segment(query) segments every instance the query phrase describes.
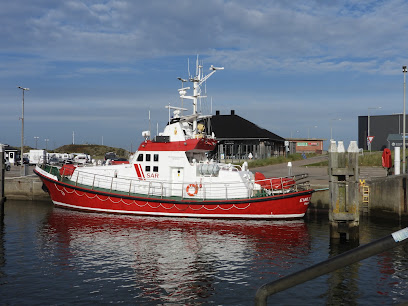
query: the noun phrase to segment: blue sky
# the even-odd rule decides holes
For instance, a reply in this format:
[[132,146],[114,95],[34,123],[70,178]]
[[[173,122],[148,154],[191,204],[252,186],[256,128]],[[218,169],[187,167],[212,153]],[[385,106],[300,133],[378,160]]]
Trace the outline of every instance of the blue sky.
[[396,0],[384,1],[357,0],[333,1],[316,0],[300,1],[226,1],[222,0],[190,1],[145,1],[123,0],[102,1],[80,0],[61,1],[49,0],[2,0],[0,14],[0,142],[18,146],[21,142],[21,123],[22,93],[18,86],[31,88],[25,95],[25,144],[35,147],[35,137],[39,137],[38,146],[52,148],[71,143],[74,131],[76,144],[90,143],[101,144],[135,150],[142,138],[141,131],[149,129],[148,113],[150,109],[153,135],[158,122],[161,131],[167,120],[166,104],[180,105],[177,89],[181,86],[176,77],[187,77],[187,60],[190,59],[190,71],[198,53],[206,69],[211,65],[226,67],[207,80],[208,102],[202,109],[210,111],[210,96],[214,114],[216,109],[227,115],[232,108],[239,115],[283,137],[315,137],[329,139],[331,130],[336,140],[357,140],[357,116],[367,115],[369,107],[383,107],[378,110],[370,110],[370,115],[403,113],[403,80],[402,65],[408,65],[408,2]]

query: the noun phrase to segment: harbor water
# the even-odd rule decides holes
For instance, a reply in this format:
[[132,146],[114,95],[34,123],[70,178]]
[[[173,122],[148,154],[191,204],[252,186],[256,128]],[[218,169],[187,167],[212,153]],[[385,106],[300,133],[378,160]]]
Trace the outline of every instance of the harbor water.
[[[56,208],[49,202],[7,201],[5,205],[5,215],[0,234],[0,304],[5,305],[122,304],[162,305],[175,304],[253,305],[256,290],[262,285],[327,259],[356,246],[351,243],[330,243],[328,217],[310,212],[305,219],[294,221],[279,221],[209,220],[126,216],[79,212]],[[398,247],[269,297],[268,303],[282,305],[359,305],[400,304],[408,301],[408,250],[404,247]],[[407,225],[387,221],[362,218],[360,229],[360,246],[389,234]]]

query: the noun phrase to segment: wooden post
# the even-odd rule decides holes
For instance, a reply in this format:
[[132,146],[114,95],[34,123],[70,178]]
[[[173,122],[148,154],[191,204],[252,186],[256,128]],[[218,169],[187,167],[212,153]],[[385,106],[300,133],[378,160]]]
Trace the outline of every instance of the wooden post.
[[4,192],[5,172],[5,160],[4,149],[3,144],[0,144],[0,216],[1,220],[3,220],[4,214],[4,204],[6,200],[6,198]]
[[330,237],[335,239],[344,238],[348,240],[359,240],[359,215],[358,182],[359,178],[358,159],[358,147],[355,141],[351,142],[348,148],[348,154],[345,152],[343,144],[340,140],[337,148],[336,143],[332,140],[329,150],[329,177],[330,199],[330,209],[329,213],[330,229]]

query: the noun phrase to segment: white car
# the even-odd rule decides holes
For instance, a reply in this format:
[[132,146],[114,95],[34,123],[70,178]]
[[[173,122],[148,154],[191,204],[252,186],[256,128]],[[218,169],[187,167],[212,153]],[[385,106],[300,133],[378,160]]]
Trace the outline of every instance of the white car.
[[78,163],[79,164],[83,164],[83,165],[87,163],[87,156],[83,154],[84,155],[78,155],[74,158],[74,162]]

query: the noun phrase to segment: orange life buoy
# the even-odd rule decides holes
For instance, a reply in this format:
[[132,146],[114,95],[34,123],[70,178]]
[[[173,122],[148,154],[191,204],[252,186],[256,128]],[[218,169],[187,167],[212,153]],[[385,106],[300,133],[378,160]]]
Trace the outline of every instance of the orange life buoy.
[[[195,196],[198,192],[198,186],[195,184],[190,184],[186,187],[186,191],[189,196]],[[190,188],[193,187],[194,187],[194,192],[190,192]]]

